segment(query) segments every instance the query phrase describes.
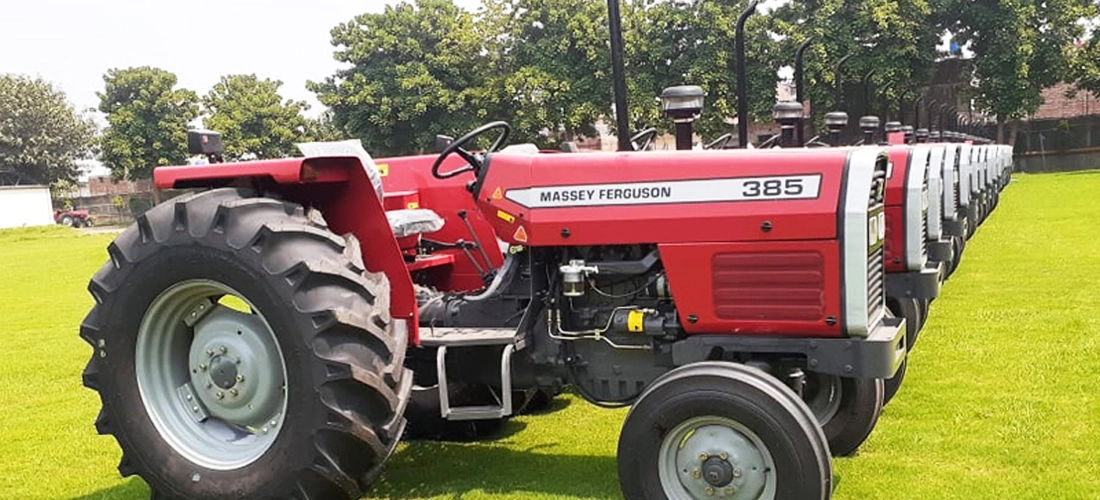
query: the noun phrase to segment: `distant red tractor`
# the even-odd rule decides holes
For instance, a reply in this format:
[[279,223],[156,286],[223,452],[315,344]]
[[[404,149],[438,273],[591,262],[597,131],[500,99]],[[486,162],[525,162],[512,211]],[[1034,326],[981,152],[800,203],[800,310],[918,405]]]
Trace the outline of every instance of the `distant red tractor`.
[[83,227],[90,227],[94,225],[91,216],[87,210],[55,209],[53,214],[54,222],[60,225],[78,228]]

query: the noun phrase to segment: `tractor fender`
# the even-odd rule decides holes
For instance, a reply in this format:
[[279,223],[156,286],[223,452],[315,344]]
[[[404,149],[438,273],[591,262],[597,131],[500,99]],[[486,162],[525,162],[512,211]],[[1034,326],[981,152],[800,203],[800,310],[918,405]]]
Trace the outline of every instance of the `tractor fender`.
[[367,271],[385,273],[391,285],[390,310],[396,328],[407,328],[410,343],[418,343],[418,311],[412,279],[387,218],[382,201],[363,161],[357,156],[335,156],[331,157],[297,158],[233,163],[156,168],[154,172],[155,186],[160,189],[208,188],[238,185],[260,184],[264,191],[295,203],[320,210],[330,229],[337,234],[354,234],[362,244],[360,250]]

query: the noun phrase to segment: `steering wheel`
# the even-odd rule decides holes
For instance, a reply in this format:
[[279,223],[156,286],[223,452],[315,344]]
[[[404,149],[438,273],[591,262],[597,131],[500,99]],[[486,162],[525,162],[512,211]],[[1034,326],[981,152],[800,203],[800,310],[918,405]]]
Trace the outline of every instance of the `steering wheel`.
[[733,133],[727,133],[722,135],[718,138],[705,146],[704,149],[708,150],[719,149],[726,149],[733,138]]
[[[443,150],[433,164],[432,169],[432,175],[438,179],[447,179],[471,171],[478,175],[483,167],[483,160],[476,155],[462,148],[478,136],[495,129],[501,129],[499,137],[485,153],[491,153],[497,151],[507,140],[511,132],[511,127],[507,122],[497,121],[482,126],[455,140]],[[444,160],[452,154],[457,154],[465,160],[467,165],[448,172],[440,172],[440,168]]]
[[[652,127],[643,130],[637,133],[630,138],[630,141],[633,146],[635,151],[643,151],[648,150],[656,136],[657,132],[657,129]],[[646,139],[643,142],[642,139]],[[640,146],[637,144],[641,143]]]

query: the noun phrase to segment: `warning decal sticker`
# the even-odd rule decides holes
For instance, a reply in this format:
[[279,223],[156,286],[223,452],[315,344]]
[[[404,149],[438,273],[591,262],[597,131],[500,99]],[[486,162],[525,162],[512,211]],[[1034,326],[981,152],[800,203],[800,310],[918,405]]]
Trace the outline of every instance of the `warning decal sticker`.
[[659,204],[772,200],[793,200],[814,199],[819,198],[822,174],[672,181],[537,187],[506,191],[505,198],[528,208],[549,208],[644,205]]

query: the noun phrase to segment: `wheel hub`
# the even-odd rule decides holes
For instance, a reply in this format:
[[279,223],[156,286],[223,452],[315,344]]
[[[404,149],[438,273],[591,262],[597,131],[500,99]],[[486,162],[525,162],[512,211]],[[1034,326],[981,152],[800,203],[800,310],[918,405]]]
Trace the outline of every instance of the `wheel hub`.
[[[701,417],[684,423],[668,434],[662,447],[662,459],[661,474],[667,497],[671,500],[700,500],[710,498],[721,498],[738,500],[758,499],[765,493],[770,479],[775,479],[768,450],[762,449],[753,434],[735,421],[718,417]],[[669,491],[668,484],[674,480],[680,488]]]
[[734,466],[727,461],[719,457],[711,456],[703,463],[702,470],[703,477],[708,484],[717,487],[723,487],[731,483],[734,478]]
[[229,389],[235,386],[237,382],[238,371],[236,367],[239,358],[233,359],[227,356],[218,355],[211,362],[210,377],[214,385],[223,389]]
[[279,423],[278,407],[283,390],[281,367],[271,360],[277,359],[277,350],[261,319],[255,315],[245,314],[219,306],[195,325],[195,334],[190,351],[191,380],[201,401],[213,416],[234,424],[256,429],[268,428]]
[[[236,291],[216,281],[196,279],[180,282],[162,292],[144,313],[138,333],[134,361],[139,393],[146,411],[160,435],[175,451],[196,465],[215,470],[234,470],[252,463],[267,452],[279,435],[287,412],[286,365],[274,331],[255,307]],[[219,302],[224,297],[240,299],[244,306],[233,309]]]

